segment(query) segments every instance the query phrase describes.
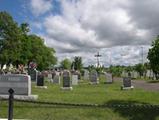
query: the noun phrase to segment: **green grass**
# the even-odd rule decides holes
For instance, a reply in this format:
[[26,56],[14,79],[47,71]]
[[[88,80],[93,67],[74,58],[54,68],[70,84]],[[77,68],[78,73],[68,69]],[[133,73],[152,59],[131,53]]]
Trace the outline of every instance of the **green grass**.
[[148,80],[150,81],[146,81],[149,83],[159,83],[159,80]]
[[[47,83],[48,89],[43,89],[37,88],[36,89],[34,84],[32,84],[32,94],[38,94],[39,96],[38,102],[39,101],[61,102],[68,103],[72,103],[95,104],[149,104],[159,104],[159,92],[146,91],[141,89],[127,90],[122,91],[121,92],[120,87],[122,83],[118,82],[112,83],[114,84],[104,84],[104,79],[102,78],[99,85],[90,85],[87,80],[86,82],[82,82],[77,86],[73,86],[73,90],[71,91],[64,91],[60,89],[60,85],[51,84]],[[15,102],[14,105],[14,118],[26,118],[34,120],[159,120],[159,113],[158,109],[154,108],[107,108],[87,107],[83,107],[49,106],[44,105],[46,106],[36,104]],[[0,104],[0,118],[6,118],[7,116],[7,105],[8,105],[6,101],[1,101]]]

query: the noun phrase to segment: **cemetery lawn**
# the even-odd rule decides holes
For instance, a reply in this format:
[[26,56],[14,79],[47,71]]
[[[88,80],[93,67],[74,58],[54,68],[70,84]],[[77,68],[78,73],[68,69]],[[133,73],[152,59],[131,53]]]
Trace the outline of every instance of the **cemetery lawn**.
[[[146,91],[142,89],[126,90],[122,91],[120,90],[121,82],[116,81],[112,84],[104,84],[104,79],[101,78],[99,85],[91,85],[87,82],[80,82],[80,85],[74,86],[72,91],[63,91],[60,89],[61,85],[50,84],[46,82],[48,89],[44,89],[36,88],[34,82],[32,85],[32,94],[36,94],[39,95],[38,101],[58,102],[65,103],[72,103],[77,104],[75,103],[86,104],[111,104],[109,105],[116,104],[124,105],[128,104],[135,105],[145,104],[150,105],[148,104],[159,105],[159,92]],[[30,103],[26,103],[14,102],[14,118],[19,119],[43,120],[159,120],[159,108],[155,108],[149,107],[151,108],[140,107],[134,108],[114,107],[110,108],[102,107],[81,107],[50,105],[43,105]],[[0,101],[0,118],[7,118],[8,106],[7,101]]]

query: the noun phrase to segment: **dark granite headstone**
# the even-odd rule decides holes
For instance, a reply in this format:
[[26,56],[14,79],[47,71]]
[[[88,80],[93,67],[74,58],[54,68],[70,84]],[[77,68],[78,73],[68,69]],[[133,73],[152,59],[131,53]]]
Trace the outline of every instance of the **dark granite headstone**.
[[131,77],[124,77],[123,80],[123,87],[131,87]]
[[29,69],[28,73],[31,77],[31,81],[36,82],[37,80],[38,71],[35,69]]
[[63,74],[63,87],[71,87],[70,72],[68,71],[64,71]]
[[37,82],[37,86],[44,86],[44,76],[42,75],[38,75]]

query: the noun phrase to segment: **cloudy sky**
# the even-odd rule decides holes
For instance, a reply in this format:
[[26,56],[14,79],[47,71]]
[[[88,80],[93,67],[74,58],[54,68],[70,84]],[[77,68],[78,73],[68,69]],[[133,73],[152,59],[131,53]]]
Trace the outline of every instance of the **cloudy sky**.
[[44,38],[47,46],[52,47],[56,50],[56,54],[59,60],[61,60],[67,57],[70,58],[74,58],[74,56],[81,56],[85,65],[96,64],[96,59],[94,56],[98,51],[102,56],[100,59],[100,63],[106,66],[111,64],[116,65],[132,65],[137,63],[141,63],[142,61],[146,62],[147,53],[153,39],[158,35],[159,27],[159,4],[158,0],[0,0],[0,11],[4,10],[9,12],[14,18],[18,23],[27,22],[31,25],[30,26],[31,32],[39,35]]

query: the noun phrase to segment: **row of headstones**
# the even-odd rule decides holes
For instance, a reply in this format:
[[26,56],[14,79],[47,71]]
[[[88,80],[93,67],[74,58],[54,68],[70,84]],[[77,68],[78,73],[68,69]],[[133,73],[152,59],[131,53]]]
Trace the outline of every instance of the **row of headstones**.
[[[31,94],[31,77],[34,81],[36,76],[37,78],[37,86],[44,86],[44,77],[41,75],[36,74],[38,73],[37,71],[33,71],[33,72],[32,76],[20,74],[12,74],[0,75],[0,94],[8,94],[8,89],[13,88],[15,92],[15,94],[20,95],[26,95],[30,96]],[[77,85],[78,83],[78,76],[76,75],[72,75],[72,79],[71,81],[70,72],[68,71],[64,71],[63,74],[63,87],[71,87],[73,85]],[[91,72],[91,74],[89,74],[85,75],[85,77],[89,78],[92,84],[96,84],[100,81],[98,81],[98,77],[97,72],[93,71],[95,72]],[[57,74],[54,76],[54,80],[58,82],[55,83],[60,83],[60,78],[59,74]],[[107,74],[108,78],[109,79],[111,80],[112,78],[110,74]]]
[[[89,74],[89,79],[91,83],[98,84],[99,82],[99,76],[96,71],[91,71]],[[104,72],[106,73],[104,73],[105,79],[106,81],[104,82],[109,83],[113,83],[113,78],[111,73]]]
[[[94,70],[90,72],[87,70],[85,70],[84,73],[84,80],[90,80],[91,83],[98,84],[99,82],[98,75],[96,71]],[[49,76],[47,77],[48,81],[55,83],[60,84],[60,73],[58,72],[53,71],[55,72],[50,73],[46,76]],[[37,83],[38,79],[38,71],[36,70],[30,70],[29,73],[30,77],[31,75],[31,80],[35,82],[36,81]],[[79,74],[75,73],[73,73],[71,79],[72,77],[72,83],[73,85],[77,85],[78,84],[79,76],[76,76]],[[106,77],[107,82],[106,80],[106,82],[111,83],[112,81],[112,74],[108,73],[105,73]]]
[[[136,78],[140,77],[139,73],[135,71],[130,72],[130,73],[123,71],[122,73],[122,77],[127,77],[131,76],[131,78]],[[154,73],[150,70],[147,70],[145,76],[149,78],[153,78],[154,77]],[[129,76],[129,74],[130,74],[130,75]]]
[[[14,89],[16,95],[22,95],[31,96],[31,80],[29,75],[17,74],[7,74],[9,75],[5,74],[7,75],[0,75],[0,94],[6,95],[7,93],[8,95],[8,91],[10,88]],[[63,76],[63,86],[62,88],[69,88],[73,87],[71,85],[70,72],[68,71],[64,71]],[[123,79],[123,87],[131,87],[131,78],[129,77]],[[93,75],[90,77],[95,77],[96,79],[97,75]],[[76,74],[76,76],[74,76],[76,80],[78,79]],[[92,82],[95,82],[93,79]]]
[[[62,77],[63,81],[63,86],[66,82],[67,85],[68,80],[67,80],[68,78],[70,83],[68,84],[74,85],[78,85],[79,79],[77,74],[71,74],[69,71],[65,70],[65,72],[64,70],[62,74],[63,78]],[[84,74],[84,78],[85,80],[89,80],[91,84],[98,84],[99,82],[99,80],[98,75],[96,71],[93,71],[89,73],[87,70]],[[48,81],[53,83],[60,84],[60,77],[62,76],[58,75],[61,73],[57,72],[53,74],[48,74]],[[110,73],[105,73],[106,79],[106,83],[111,83],[113,82],[112,78],[112,74]],[[37,82],[38,84],[41,80],[40,81],[38,77]]]

